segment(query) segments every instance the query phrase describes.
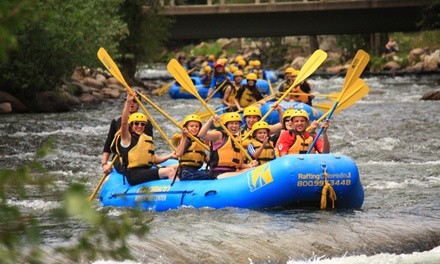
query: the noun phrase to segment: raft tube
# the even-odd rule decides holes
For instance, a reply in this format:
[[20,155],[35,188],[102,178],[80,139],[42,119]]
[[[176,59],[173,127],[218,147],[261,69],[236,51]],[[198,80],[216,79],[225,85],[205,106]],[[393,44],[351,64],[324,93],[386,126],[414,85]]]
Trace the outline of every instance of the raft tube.
[[[194,181],[177,181],[171,187],[171,180],[158,180],[132,186],[123,180],[123,176],[115,171],[109,174],[107,181],[102,186],[99,199],[102,206],[127,207],[159,212],[182,207],[188,207],[201,208],[206,207],[218,209],[228,207],[255,209],[298,206],[304,203],[308,206],[319,207],[326,173],[328,181],[332,186],[336,194],[335,208],[344,208],[357,209],[361,208],[364,200],[364,191],[355,162],[347,156],[335,154],[306,154],[302,155],[287,155],[232,177],[216,180]],[[331,205],[330,200],[326,204]]]

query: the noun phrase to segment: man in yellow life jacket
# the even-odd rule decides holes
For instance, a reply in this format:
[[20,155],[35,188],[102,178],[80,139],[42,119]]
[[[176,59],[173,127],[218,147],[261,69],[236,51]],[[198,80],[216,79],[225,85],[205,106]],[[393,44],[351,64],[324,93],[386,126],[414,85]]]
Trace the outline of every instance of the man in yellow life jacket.
[[[308,132],[306,130],[309,124],[309,115],[305,110],[301,109],[302,110],[295,110],[291,117],[293,129],[287,130],[282,131],[276,146],[280,157],[288,154],[305,154],[308,150],[312,143],[316,135],[314,133]],[[314,147],[310,153],[330,153],[330,144],[327,135],[327,131],[329,124],[328,120],[322,124],[324,128],[323,132],[320,138],[318,138]],[[318,122],[314,121],[311,126],[313,131],[319,126]]]
[[[292,89],[289,94],[283,99],[287,101],[301,102],[312,106],[312,100],[314,96],[311,92],[310,84],[306,80]],[[280,98],[282,94],[291,87],[295,80],[299,72],[293,68],[290,67],[285,70],[285,82],[281,84],[278,90],[278,95]]]

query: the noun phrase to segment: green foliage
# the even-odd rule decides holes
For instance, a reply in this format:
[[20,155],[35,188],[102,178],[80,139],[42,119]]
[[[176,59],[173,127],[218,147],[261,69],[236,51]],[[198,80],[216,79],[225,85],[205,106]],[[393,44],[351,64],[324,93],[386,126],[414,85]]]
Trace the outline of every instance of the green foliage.
[[343,53],[343,61],[346,61],[354,57],[356,53],[359,49],[362,49],[368,51],[368,36],[357,34],[355,35],[340,35],[336,36],[336,41],[339,47],[342,49]]
[[62,228],[62,233],[57,233],[60,239],[66,238],[67,244],[53,248],[54,252],[48,252],[47,243],[45,243],[45,250],[42,249],[45,229],[42,217],[38,217],[29,212],[24,212],[20,207],[13,205],[8,201],[18,201],[24,199],[31,199],[27,194],[37,191],[53,197],[60,197],[49,192],[57,192],[57,187],[52,180],[50,175],[41,165],[40,159],[50,153],[55,142],[49,138],[37,152],[34,159],[30,162],[12,170],[0,170],[0,263],[44,263],[49,254],[53,257],[63,258],[63,262],[85,263],[101,258],[119,260],[124,260],[132,258],[129,248],[126,241],[129,236],[143,236],[149,230],[147,225],[152,219],[145,216],[143,212],[136,210],[127,210],[119,215],[111,217],[107,215],[108,210],[97,211],[88,200],[88,196],[83,184],[76,183],[71,185],[60,200],[61,206],[44,216],[44,221],[48,218]]
[[[76,0],[66,1],[36,0],[27,2],[22,7],[24,13],[33,15],[20,17],[20,22],[16,21],[18,50],[9,53],[9,60],[0,65],[1,78],[0,85],[3,89],[15,95],[26,102],[30,102],[38,91],[55,90],[64,78],[70,77],[73,67],[80,65],[87,65],[92,68],[100,65],[96,57],[96,52],[100,46],[105,46],[110,53],[116,51],[118,40],[124,37],[127,33],[126,27],[117,14],[117,7],[122,0]],[[22,0],[11,0],[10,6],[21,6]]]
[[[136,66],[141,63],[147,63],[155,61],[159,56],[165,42],[168,36],[168,30],[173,22],[171,19],[161,15],[163,8],[158,1],[132,0],[125,0],[121,6],[120,11],[122,19],[127,23],[129,34],[125,39],[121,40],[119,50],[121,57],[116,59],[122,63],[122,70],[127,74],[123,74],[131,79],[135,74]],[[145,5],[149,6],[148,10],[144,9]]]
[[216,58],[220,55],[221,55],[222,52],[220,44],[216,42],[212,42],[214,43],[204,43],[203,45],[199,45],[199,48],[195,48],[193,51],[194,55],[208,55],[212,54],[212,55],[216,56]]

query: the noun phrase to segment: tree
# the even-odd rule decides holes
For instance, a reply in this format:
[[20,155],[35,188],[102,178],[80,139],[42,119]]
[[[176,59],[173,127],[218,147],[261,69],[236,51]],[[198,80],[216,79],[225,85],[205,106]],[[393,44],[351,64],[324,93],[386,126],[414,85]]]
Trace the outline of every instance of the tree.
[[48,90],[55,90],[59,87],[63,79],[70,77],[74,67],[84,65],[91,67],[100,66],[96,53],[100,46],[104,46],[109,52],[116,53],[119,40],[125,37],[128,32],[126,26],[117,13],[117,8],[123,0],[86,0],[52,1],[47,0],[35,1],[11,0],[8,4],[12,7],[21,7],[24,13],[33,15],[20,17],[19,22],[15,21],[17,28],[17,50],[10,52],[8,60],[0,64],[0,71],[2,75],[0,79],[0,85],[1,89],[14,95],[26,103],[30,103],[38,92]]
[[122,65],[122,70],[125,74],[128,79],[128,83],[134,77],[136,70],[137,64],[151,62],[158,58],[162,50],[162,47],[168,36],[168,30],[172,23],[171,19],[161,15],[163,9],[159,1],[129,0],[125,0],[120,9],[121,17],[127,24],[129,32],[128,36],[120,42],[119,50],[121,54],[121,58],[117,59]]

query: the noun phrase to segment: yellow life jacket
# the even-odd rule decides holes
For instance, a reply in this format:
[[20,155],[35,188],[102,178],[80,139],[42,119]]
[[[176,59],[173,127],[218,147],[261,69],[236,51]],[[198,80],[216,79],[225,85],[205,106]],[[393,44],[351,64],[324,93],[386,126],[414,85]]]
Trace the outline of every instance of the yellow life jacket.
[[154,165],[154,159],[155,147],[153,142],[152,137],[145,134],[137,135],[132,133],[132,139],[128,151],[121,151],[120,140],[122,134],[118,131],[112,144],[115,144],[117,154],[120,158],[120,162],[129,169],[131,168],[147,166],[150,167]]
[[228,98],[227,97],[227,102],[231,104],[234,104],[236,95],[237,92],[240,87],[241,86],[236,87],[235,84],[230,86],[231,87],[231,91]]
[[[303,154],[307,153],[308,150],[314,139],[310,134],[311,133],[306,132],[304,135],[304,138],[300,135],[295,134],[295,140],[293,145],[289,148],[288,153],[289,154]],[[313,147],[310,153],[313,154],[317,153],[315,147]]]
[[[232,167],[238,169],[240,168],[243,158],[243,156],[238,146],[235,146],[235,144],[230,137],[224,134],[223,137],[224,142],[217,150],[213,150],[211,145],[211,154],[209,164],[210,168],[221,167]],[[239,139],[239,143],[241,143]]]
[[183,155],[180,157],[179,162],[180,166],[189,166],[199,168],[203,166],[204,160],[206,156],[206,154],[203,147],[192,139],[187,139],[192,143],[189,147],[185,149]]
[[[268,141],[268,143],[262,148],[264,148],[260,155],[256,160],[258,161],[260,165],[265,163],[271,160],[275,159],[275,149],[272,141]],[[255,151],[256,150],[261,147],[262,147],[263,143],[258,140],[253,138],[250,142],[254,147]]]
[[250,105],[255,102],[256,102],[256,100],[253,95],[252,91],[251,91],[246,87],[243,93],[239,99],[239,105],[243,108],[244,108]]

